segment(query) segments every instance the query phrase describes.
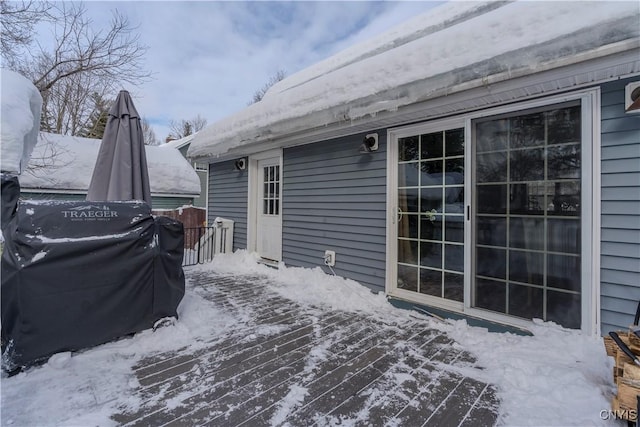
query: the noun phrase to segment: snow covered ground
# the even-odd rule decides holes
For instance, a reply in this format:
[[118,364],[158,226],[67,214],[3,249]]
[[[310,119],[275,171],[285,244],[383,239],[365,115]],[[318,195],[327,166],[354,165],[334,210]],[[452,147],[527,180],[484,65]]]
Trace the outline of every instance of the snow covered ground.
[[[189,268],[189,272],[210,271],[239,275],[258,274],[266,277],[271,291],[293,300],[303,307],[311,305],[328,309],[372,314],[383,321],[411,320],[422,319],[426,326],[437,329],[453,338],[466,350],[475,355],[482,370],[459,366],[460,374],[496,385],[501,403],[499,423],[506,425],[611,425],[611,421],[601,420],[600,412],[608,409],[613,392],[612,361],[605,354],[601,339],[584,336],[551,324],[537,323],[531,328],[535,336],[529,337],[492,333],[480,328],[469,327],[464,321],[440,322],[415,313],[396,309],[387,303],[383,295],[376,295],[356,282],[324,274],[320,269],[284,268],[277,270],[258,264],[253,256],[239,250],[236,254],[219,256],[210,264]],[[132,368],[145,357],[186,347],[196,352],[215,336],[221,336],[244,322],[251,313],[222,311],[207,298],[206,289],[190,283],[179,309],[180,320],[176,324],[154,331],[145,331],[132,337],[73,354],[65,353],[54,355],[46,364],[10,378],[3,376],[1,382],[1,425],[27,426],[94,425],[106,426],[116,424],[109,417],[120,409],[140,407],[139,397],[132,391],[139,386]]]

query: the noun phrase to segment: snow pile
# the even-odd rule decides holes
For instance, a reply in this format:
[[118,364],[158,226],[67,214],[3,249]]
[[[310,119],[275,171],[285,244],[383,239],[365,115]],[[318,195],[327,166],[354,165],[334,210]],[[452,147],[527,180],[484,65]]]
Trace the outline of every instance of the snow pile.
[[[22,189],[68,190],[79,192],[86,192],[89,186],[101,143],[101,140],[53,134],[41,132],[27,170],[20,179]],[[145,146],[151,190],[152,195],[173,194],[198,195],[201,189],[198,175],[188,161],[182,156],[178,150],[156,146]]]
[[28,79],[17,73],[2,68],[0,78],[1,83],[0,146],[1,150],[0,157],[0,171],[18,174],[22,173],[28,163],[32,150],[36,144],[40,123],[42,104],[42,98],[38,90]]
[[308,305],[320,304],[333,310],[354,311],[362,313],[373,313],[393,315],[397,315],[395,308],[388,304],[383,293],[374,294],[367,288],[354,281],[337,276],[328,275],[319,266],[313,269],[292,267],[285,267],[283,263],[278,270],[258,263],[259,256],[240,250],[233,254],[224,254],[216,255],[211,263],[194,267],[198,269],[212,269],[217,272],[224,273],[259,274],[270,279],[269,285],[272,290],[284,297]]
[[485,380],[498,386],[498,396],[501,400],[501,423],[505,425],[553,426],[576,425],[610,425],[610,421],[600,420],[600,411],[610,409],[610,402],[614,392],[612,379],[613,360],[606,355],[601,338],[582,336],[577,331],[564,329],[552,323],[537,322],[530,330],[534,337],[492,333],[480,328],[471,328],[462,320],[442,328],[455,340],[477,357],[479,365],[485,368]]
[[270,90],[263,100],[202,130],[195,136],[188,153],[191,158],[223,156],[242,152],[241,147],[327,126],[356,120],[430,99],[508,79],[579,62],[583,60],[637,47],[640,30],[637,24],[640,17],[640,7],[637,2],[594,2],[585,7],[581,2],[559,2],[553,3],[525,1],[495,4],[455,2],[421,15],[373,40],[354,47],[285,79]]

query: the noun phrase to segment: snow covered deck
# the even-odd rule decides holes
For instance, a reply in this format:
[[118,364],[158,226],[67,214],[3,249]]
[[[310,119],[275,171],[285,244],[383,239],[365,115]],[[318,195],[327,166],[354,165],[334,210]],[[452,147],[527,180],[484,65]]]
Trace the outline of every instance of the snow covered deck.
[[180,318],[175,324],[82,351],[54,354],[46,363],[9,378],[2,373],[0,424],[18,426],[111,425],[315,425],[495,425],[610,425],[612,421],[602,418],[602,410],[608,410],[615,390],[611,374],[613,366],[600,339],[538,321],[530,327],[535,336],[521,336],[468,326],[464,320],[441,322],[419,313],[394,308],[382,294],[374,294],[359,283],[324,273],[320,268],[310,269],[283,266],[276,270],[257,263],[255,255],[240,251],[215,257],[212,263],[186,268],[187,284],[185,296],[178,309]]
[[495,424],[499,405],[492,386],[463,375],[461,371],[474,366],[475,359],[441,332],[433,329],[422,319],[394,324],[376,320],[375,313],[368,315],[301,306],[294,302],[271,293],[265,285],[266,278],[258,276],[223,276],[213,273],[190,270],[190,280],[207,300],[244,321],[221,336],[212,337],[211,341],[196,351],[190,348],[156,355],[141,360],[134,368],[138,384],[134,393],[142,404],[133,411],[124,410],[112,419],[123,425],[279,425],[283,423],[295,426],[317,424],[381,425],[486,426]]

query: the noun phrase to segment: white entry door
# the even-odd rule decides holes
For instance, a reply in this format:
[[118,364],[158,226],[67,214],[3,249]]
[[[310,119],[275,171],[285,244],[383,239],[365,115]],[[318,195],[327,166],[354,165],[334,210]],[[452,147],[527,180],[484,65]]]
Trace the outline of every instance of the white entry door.
[[280,157],[267,158],[269,159],[258,160],[257,165],[258,178],[257,193],[257,225],[256,242],[258,254],[263,258],[274,261],[281,261],[282,255],[281,188],[281,178]]

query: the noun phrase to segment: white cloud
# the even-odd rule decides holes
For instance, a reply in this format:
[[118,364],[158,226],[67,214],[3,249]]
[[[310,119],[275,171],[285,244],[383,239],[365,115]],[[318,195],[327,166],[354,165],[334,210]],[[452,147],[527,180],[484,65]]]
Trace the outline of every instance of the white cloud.
[[436,5],[431,2],[205,2],[89,2],[85,4],[96,25],[105,24],[110,16],[109,11],[116,9],[127,16],[133,24],[138,24],[142,43],[149,46],[145,65],[154,72],[154,80],[137,87],[126,88],[132,93],[138,111],[150,121],[159,139],[164,139],[169,132],[169,120],[189,119],[199,114],[211,123],[245,107],[255,91],[280,69],[292,74],[353,44],[380,33]]

